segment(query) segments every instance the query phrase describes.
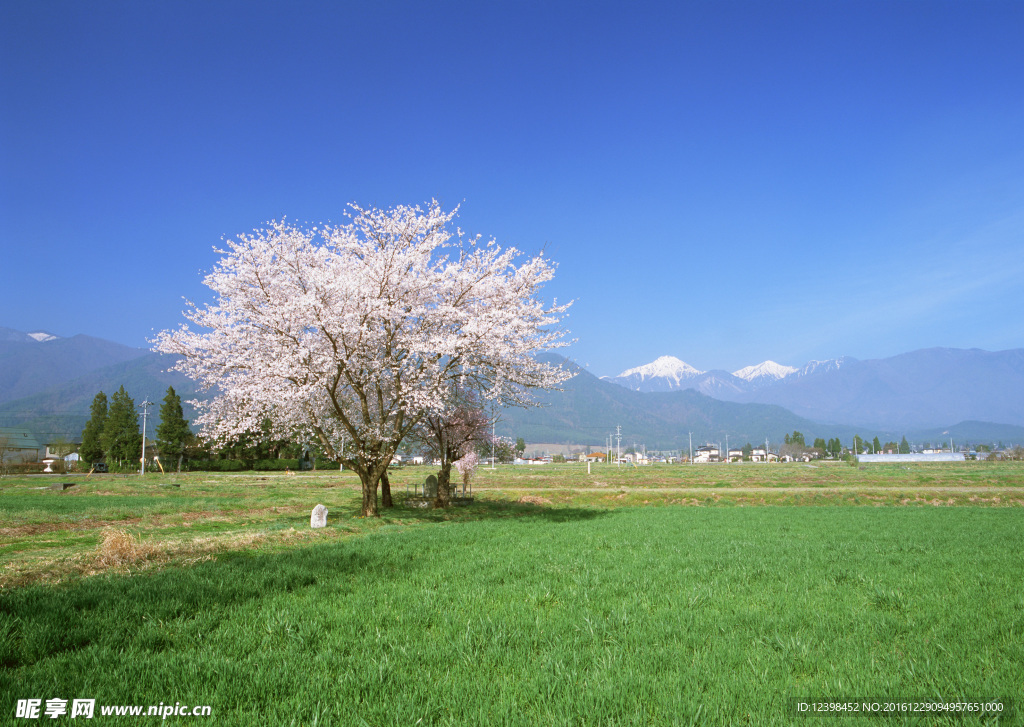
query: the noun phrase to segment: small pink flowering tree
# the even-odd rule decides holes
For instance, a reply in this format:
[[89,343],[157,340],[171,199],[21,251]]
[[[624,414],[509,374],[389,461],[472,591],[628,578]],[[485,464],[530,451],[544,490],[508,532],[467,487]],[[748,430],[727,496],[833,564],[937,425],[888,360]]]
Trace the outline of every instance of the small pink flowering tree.
[[479,458],[475,450],[470,450],[460,459],[454,463],[459,472],[462,479],[463,487],[469,484],[478,467],[479,462]]
[[399,206],[387,210],[353,207],[346,225],[303,228],[282,221],[227,242],[220,261],[204,281],[214,294],[213,302],[201,307],[189,302],[181,328],[160,333],[153,342],[155,350],[180,357],[174,367],[199,382],[211,396],[198,404],[204,435],[216,442],[259,430],[269,420],[274,435],[315,438],[328,456],[356,471],[362,483],[362,514],[378,515],[377,487],[402,439],[429,415],[445,415],[452,410],[451,390],[474,390],[495,406],[531,406],[534,391],[558,387],[571,373],[535,359],[535,353],[567,345],[557,325],[570,304],[544,304],[538,297],[539,288],[553,277],[555,266],[541,255],[517,263],[521,253],[449,228],[456,211],[444,212],[434,200],[426,208]]
[[490,440],[491,421],[484,413],[475,397],[469,394],[461,396],[461,403],[452,405],[447,413],[431,413],[424,417],[414,433],[415,438],[441,463],[437,477],[438,485],[434,506],[443,508],[449,505],[451,493],[451,471],[453,464],[462,472],[462,468],[458,463],[462,461],[472,452],[475,458],[475,447],[481,443]]

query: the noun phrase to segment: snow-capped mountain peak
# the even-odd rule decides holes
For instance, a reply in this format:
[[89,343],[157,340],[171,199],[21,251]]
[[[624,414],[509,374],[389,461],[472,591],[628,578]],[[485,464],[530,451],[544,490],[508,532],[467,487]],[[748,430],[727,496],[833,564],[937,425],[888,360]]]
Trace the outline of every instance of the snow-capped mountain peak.
[[812,373],[832,371],[837,370],[852,359],[845,356],[838,359],[816,360],[809,361],[805,366],[800,369],[799,376],[805,376]]
[[733,375],[749,382],[768,379],[775,380],[780,380],[788,376],[797,372],[797,368],[780,364],[770,360],[767,360],[759,364],[746,367],[734,372]]
[[638,377],[641,381],[650,378],[662,378],[672,380],[677,384],[682,380],[698,376],[703,372],[691,366],[678,358],[671,356],[662,356],[650,363],[624,371],[615,378]]
[[53,340],[57,340],[59,337],[47,332],[43,331],[36,331],[25,334],[36,341],[41,342],[49,341]]

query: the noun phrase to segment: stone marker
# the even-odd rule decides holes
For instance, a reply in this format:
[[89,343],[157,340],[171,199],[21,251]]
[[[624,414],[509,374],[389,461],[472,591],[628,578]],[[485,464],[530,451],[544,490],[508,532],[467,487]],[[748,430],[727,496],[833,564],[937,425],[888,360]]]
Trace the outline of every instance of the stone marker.
[[438,491],[438,482],[436,476],[430,474],[426,479],[424,486],[424,497],[437,497]]
[[326,526],[328,510],[324,505],[319,504],[312,510],[311,517],[311,528],[322,528]]

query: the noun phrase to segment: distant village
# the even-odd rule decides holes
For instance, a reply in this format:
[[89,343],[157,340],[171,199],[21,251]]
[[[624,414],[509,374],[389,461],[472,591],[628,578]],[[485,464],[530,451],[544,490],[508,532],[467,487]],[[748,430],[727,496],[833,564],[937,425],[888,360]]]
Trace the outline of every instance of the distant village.
[[[521,449],[506,445],[496,459],[500,464],[541,465],[580,463],[594,465],[642,466],[658,464],[780,463],[797,462],[809,463],[821,459],[847,459],[855,455],[860,462],[909,461],[1024,460],[1024,448],[1012,445],[936,446],[889,442],[885,445],[856,438],[850,447],[840,445],[837,440],[815,440],[814,446],[806,447],[798,431],[779,446],[762,445],[725,448],[712,443],[695,446],[691,454],[687,450],[647,451],[645,447],[631,446],[620,452],[614,446],[609,450],[593,451],[593,447],[578,445],[534,444]],[[0,474],[16,469],[22,472],[65,472],[79,469],[81,439],[75,441],[61,437],[45,440],[26,428],[0,427]],[[397,466],[431,464],[433,458],[406,451],[396,456],[393,464]],[[159,442],[146,437],[147,465],[155,470],[159,463]],[[481,447],[481,461],[490,461],[486,447]],[[303,468],[296,459],[296,468]]]

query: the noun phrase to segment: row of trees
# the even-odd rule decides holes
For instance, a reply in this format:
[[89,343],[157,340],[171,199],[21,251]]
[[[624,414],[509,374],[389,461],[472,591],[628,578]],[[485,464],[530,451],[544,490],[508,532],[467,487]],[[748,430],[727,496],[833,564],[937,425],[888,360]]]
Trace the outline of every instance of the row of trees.
[[362,514],[378,516],[378,489],[398,448],[417,431],[431,432],[441,452],[461,436],[456,433],[439,434],[430,422],[443,422],[457,431],[469,410],[534,405],[533,391],[557,387],[572,375],[556,364],[537,360],[536,353],[565,345],[559,323],[570,305],[541,302],[539,288],[553,277],[555,266],[540,254],[517,265],[520,253],[451,228],[457,210],[446,212],[433,200],[427,208],[400,206],[385,210],[351,206],[347,225],[301,228],[282,221],[228,242],[222,258],[204,281],[213,293],[213,304],[190,307],[185,316],[192,325],[161,333],[154,342],[155,350],[181,357],[175,367],[215,394],[202,404],[198,421],[211,441],[228,441],[258,430],[266,421],[274,437],[317,442],[325,455],[357,472],[362,484]]
[[[163,462],[180,470],[186,456],[194,460],[208,460],[213,458],[254,461],[283,458],[300,459],[307,453],[317,458],[317,449],[285,440],[271,439],[269,422],[263,422],[258,432],[248,433],[213,448],[194,434],[185,416],[180,396],[170,386],[160,408],[160,421],[155,431],[157,451]],[[491,436],[491,421],[479,406],[468,406],[453,412],[448,418],[428,417],[411,433],[407,443],[409,450],[424,453],[440,462],[439,483],[446,485],[438,496],[447,505],[451,467],[471,454],[477,459],[493,457],[506,463],[523,452],[525,441]],[[121,387],[113,396],[110,404],[105,392],[99,392],[93,400],[90,419],[83,432],[80,455],[88,464],[104,459],[119,466],[132,465],[141,447],[142,436],[139,432],[134,399]],[[384,501],[390,502],[389,486]]]
[[[882,444],[877,435],[872,442],[868,442],[859,436],[855,436],[850,448],[845,447],[839,438],[831,438],[827,440],[817,437],[809,447],[806,443],[806,436],[801,432],[796,430],[791,434],[786,434],[779,453],[797,458],[807,454],[817,458],[838,458],[848,453],[854,454],[891,452],[910,453],[910,446],[905,437],[898,443],[890,441]],[[741,449],[744,459],[749,459],[753,451],[752,445],[748,443]]]
[[[102,460],[120,467],[131,467],[142,458],[142,435],[139,428],[138,413],[134,399],[121,386],[110,398],[102,391],[95,396],[91,405],[90,418],[82,432],[82,443],[79,449],[79,456],[86,466]],[[169,387],[160,409],[160,422],[156,431],[157,447],[166,461],[176,459],[179,471],[186,448],[195,437],[183,412],[182,402],[173,387]]]
[[898,453],[910,453],[910,446],[905,437],[898,443],[891,441],[882,444],[877,436],[869,443],[858,435],[855,436],[850,449],[846,448],[838,437],[827,440],[817,437],[810,448],[806,448],[804,436],[799,431],[794,431],[793,435],[786,435],[783,447],[783,453],[798,455],[788,450],[787,446],[791,449],[796,449],[799,454],[810,451],[814,456],[838,458],[849,452],[854,454],[891,452]]

